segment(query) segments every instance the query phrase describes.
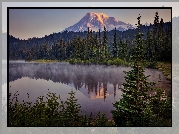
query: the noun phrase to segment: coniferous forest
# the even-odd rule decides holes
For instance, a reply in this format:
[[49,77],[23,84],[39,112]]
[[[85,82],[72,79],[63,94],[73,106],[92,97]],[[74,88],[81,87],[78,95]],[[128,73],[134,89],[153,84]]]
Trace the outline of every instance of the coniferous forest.
[[[106,28],[104,26],[104,31],[95,32],[91,30],[83,32],[71,32],[65,31],[61,33],[55,33],[48,36],[47,35],[43,38],[31,38],[27,40],[20,40],[12,36],[9,36],[9,59],[12,60],[23,59],[28,61],[39,60],[56,60],[63,61],[67,60],[73,63],[88,63],[97,64],[101,63],[104,64],[111,63],[111,60],[118,59],[120,65],[120,59],[124,62],[131,62],[131,56],[136,46],[135,40],[135,36],[133,36],[137,34],[137,29],[130,29],[126,31],[118,31],[115,29],[111,31],[106,31]],[[144,53],[144,60],[151,62],[157,61],[166,62],[171,62],[171,22],[164,23],[163,18],[159,19],[158,12],[155,15],[154,23],[149,26],[141,26],[141,32],[144,33],[143,39]]]
[[[122,32],[115,29],[111,31],[107,31],[105,26],[103,31],[94,32],[88,28],[88,31],[84,32],[71,32],[65,31],[61,33],[55,33],[43,38],[33,38],[26,40],[21,40],[9,35],[9,60],[25,60],[26,62],[35,61],[49,61],[68,62],[72,64],[86,64],[88,65],[95,64],[130,66],[131,68],[130,72],[125,72],[125,82],[120,90],[122,91],[121,99],[113,103],[114,110],[111,110],[112,120],[108,120],[105,114],[100,112],[95,117],[91,114],[89,117],[85,114],[81,115],[80,105],[76,101],[74,92],[70,92],[70,97],[64,103],[63,101],[57,102],[62,99],[55,94],[48,92],[48,97],[46,102],[44,102],[44,96],[39,97],[34,105],[28,102],[23,102],[23,104],[18,103],[17,96],[17,92],[12,100],[9,97],[9,126],[171,126],[172,118],[171,111],[172,113],[171,100],[171,89],[167,94],[165,89],[155,87],[156,82],[148,82],[147,80],[149,76],[145,76],[144,73],[146,67],[151,68],[156,68],[164,72],[163,73],[171,85],[171,74],[172,46],[171,42],[172,38],[172,31],[171,22],[164,23],[164,19],[160,18],[157,11],[154,16],[154,23],[147,26],[142,25],[140,21],[143,17],[139,15],[137,19],[136,29],[132,29]],[[12,96],[10,93],[8,97]]]

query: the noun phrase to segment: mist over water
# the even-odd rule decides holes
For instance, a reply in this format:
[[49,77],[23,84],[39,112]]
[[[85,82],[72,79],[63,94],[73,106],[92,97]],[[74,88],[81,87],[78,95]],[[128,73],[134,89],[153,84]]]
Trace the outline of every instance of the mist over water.
[[[9,92],[13,94],[17,91],[20,93],[18,98],[21,103],[22,100],[30,101],[35,102],[37,97],[43,95],[47,95],[48,91],[53,92],[60,96],[62,100],[66,100],[69,95],[68,93],[72,90],[76,92],[75,96],[78,100],[78,103],[82,106],[81,109],[82,111],[86,111],[88,115],[92,112],[96,114],[100,111],[105,113],[109,119],[112,117],[110,112],[113,108],[112,103],[119,100],[121,96],[122,92],[119,88],[123,87],[122,85],[125,81],[124,77],[125,75],[124,71],[128,71],[132,69],[129,67],[103,66],[105,65],[72,65],[68,63],[37,63],[33,62],[33,63],[21,61],[16,62],[16,61],[10,62],[9,67]],[[161,83],[155,86],[160,86],[169,89],[170,87],[162,73],[154,69],[146,69],[145,75],[151,75],[148,80],[156,82],[159,80],[159,74],[161,78]],[[27,98],[27,92],[30,96],[29,100]]]

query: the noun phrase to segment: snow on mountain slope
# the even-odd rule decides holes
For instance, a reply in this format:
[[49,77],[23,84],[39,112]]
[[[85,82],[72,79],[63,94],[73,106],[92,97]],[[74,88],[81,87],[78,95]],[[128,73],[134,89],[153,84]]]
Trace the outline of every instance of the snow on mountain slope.
[[116,26],[116,29],[120,31],[124,31],[128,29],[132,29],[135,27],[130,24],[127,24],[121,21],[117,21],[114,17],[110,17],[103,13],[99,13],[91,12],[88,13],[77,23],[72,26],[69,27],[64,30],[77,32],[80,31],[87,31],[88,29],[88,27],[94,31],[98,31],[100,29],[102,32],[104,29],[104,25],[108,31],[113,30]]

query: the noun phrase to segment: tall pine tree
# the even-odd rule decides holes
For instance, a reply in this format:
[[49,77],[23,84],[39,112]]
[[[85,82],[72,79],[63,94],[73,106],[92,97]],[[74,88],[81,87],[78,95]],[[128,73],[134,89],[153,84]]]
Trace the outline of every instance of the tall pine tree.
[[140,30],[140,25],[141,27],[140,20],[141,16],[137,18],[138,20],[138,33],[136,36],[136,47],[132,57],[134,61],[134,65],[132,66],[132,70],[128,72],[124,72],[128,75],[125,76],[126,83],[123,83],[124,88],[122,89],[121,89],[123,93],[121,98],[119,102],[114,103],[113,106],[117,109],[111,111],[113,115],[113,118],[117,126],[153,126],[152,121],[157,117],[153,113],[151,107],[154,105],[151,105],[150,101],[153,97],[149,96],[149,91],[154,91],[153,85],[156,83],[152,82],[147,82],[147,78],[150,76],[144,76],[144,68],[142,65],[144,55],[142,35],[143,37],[143,35]]
[[118,50],[116,38],[116,27],[114,31],[114,36],[112,48],[112,57],[114,58],[118,57]]

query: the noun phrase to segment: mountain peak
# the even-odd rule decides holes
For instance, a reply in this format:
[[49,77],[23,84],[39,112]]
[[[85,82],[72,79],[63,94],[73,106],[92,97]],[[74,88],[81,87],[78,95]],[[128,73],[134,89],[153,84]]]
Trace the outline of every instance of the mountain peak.
[[117,30],[123,31],[128,29],[133,28],[133,26],[129,24],[127,24],[121,21],[115,21],[117,20],[113,17],[110,17],[107,15],[101,12],[97,13],[98,12],[88,12],[79,22],[74,25],[67,28],[64,30],[77,32],[80,31],[87,31],[89,26],[90,30],[97,31],[100,29],[102,31],[104,30],[104,26],[105,26],[107,30],[112,30],[116,27]]
[[93,17],[94,16],[96,16],[104,18],[108,18],[109,17],[105,14],[101,12],[100,13],[92,12],[88,12],[90,13],[86,13]]

